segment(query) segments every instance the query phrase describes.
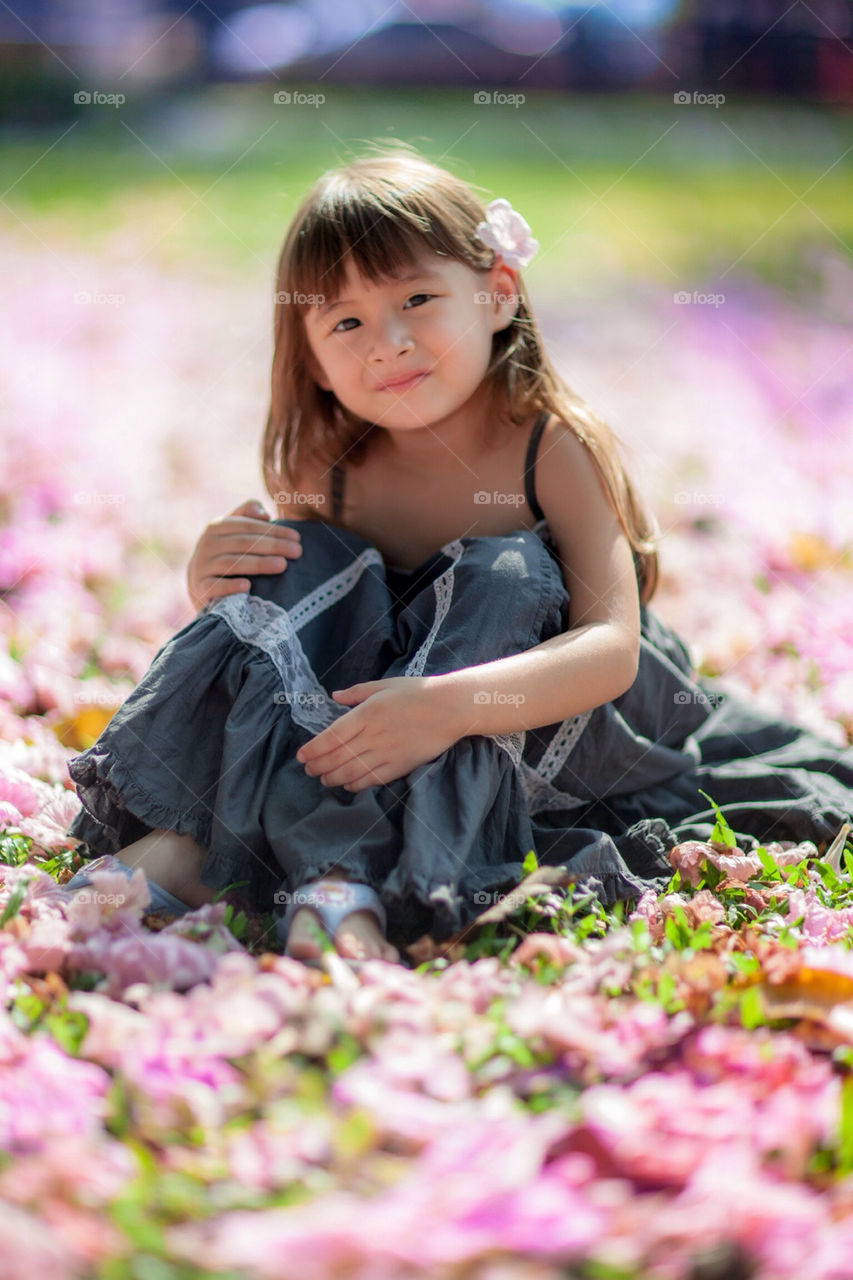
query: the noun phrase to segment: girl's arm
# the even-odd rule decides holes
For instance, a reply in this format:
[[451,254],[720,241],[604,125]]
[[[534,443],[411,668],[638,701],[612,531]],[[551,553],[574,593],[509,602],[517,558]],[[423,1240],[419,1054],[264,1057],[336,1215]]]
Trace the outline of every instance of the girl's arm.
[[537,493],[561,561],[564,581],[569,595],[569,630],[520,654],[431,678],[439,684],[457,739],[470,734],[500,734],[550,725],[615,699],[631,687],[638,671],[640,644],[640,604],[632,549],[611,507],[597,469],[586,449],[571,429],[558,422],[545,432],[539,457],[548,456],[547,466],[537,466]]
[[288,559],[301,554],[301,542],[297,530],[272,523],[261,503],[249,499],[226,516],[215,519],[205,528],[193,552],[187,571],[188,594],[194,607],[199,610],[209,601],[232,594],[249,591],[251,584],[245,575],[274,574],[286,568]]

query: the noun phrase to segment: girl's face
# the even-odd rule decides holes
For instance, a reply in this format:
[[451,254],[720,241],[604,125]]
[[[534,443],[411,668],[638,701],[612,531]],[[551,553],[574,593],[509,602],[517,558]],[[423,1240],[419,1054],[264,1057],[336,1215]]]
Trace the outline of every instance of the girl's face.
[[401,278],[372,283],[355,273],[349,263],[340,298],[329,298],[305,311],[311,373],[318,385],[331,392],[352,413],[393,432],[435,426],[465,405],[480,387],[491,358],[492,334],[509,326],[517,308],[514,271],[498,261],[487,271],[476,271],[459,262],[428,251]]

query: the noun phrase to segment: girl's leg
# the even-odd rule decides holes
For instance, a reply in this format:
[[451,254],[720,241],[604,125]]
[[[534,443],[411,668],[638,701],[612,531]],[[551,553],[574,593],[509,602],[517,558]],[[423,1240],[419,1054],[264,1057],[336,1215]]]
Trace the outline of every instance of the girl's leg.
[[188,835],[181,835],[165,829],[155,829],[137,841],[119,851],[118,858],[127,865],[133,867],[141,866],[147,877],[194,909],[212,901],[217,891],[201,882],[200,874],[207,852]]
[[[200,874],[207,852],[190,837],[164,829],[156,829],[119,852],[121,861],[132,867],[141,866],[149,878],[190,906],[197,907],[213,900],[216,891],[200,881]],[[336,932],[334,943],[340,954],[352,958],[382,958],[392,961],[399,960],[399,951],[386,941],[372,912],[356,911],[346,917]],[[318,915],[309,906],[295,913],[288,935],[288,953],[298,958],[316,958],[321,951],[313,934]],[[353,878],[337,872],[323,877],[330,880]]]

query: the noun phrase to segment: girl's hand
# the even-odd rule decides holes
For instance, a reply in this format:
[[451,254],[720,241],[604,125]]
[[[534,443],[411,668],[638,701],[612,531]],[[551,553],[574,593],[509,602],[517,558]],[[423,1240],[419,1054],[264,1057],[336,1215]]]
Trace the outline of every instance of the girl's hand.
[[270,518],[260,502],[249,499],[227,515],[214,520],[206,527],[194,549],[187,571],[188,594],[197,611],[211,600],[249,590],[251,584],[244,575],[275,574],[286,568],[287,560],[302,553],[299,532],[288,527],[270,524]]
[[310,776],[320,775],[323,786],[341,785],[353,792],[399,779],[421,764],[435,759],[457,741],[452,708],[437,676],[424,677],[395,677],[362,683],[331,693],[336,702],[351,706],[353,710],[338,719],[300,748],[296,755]]

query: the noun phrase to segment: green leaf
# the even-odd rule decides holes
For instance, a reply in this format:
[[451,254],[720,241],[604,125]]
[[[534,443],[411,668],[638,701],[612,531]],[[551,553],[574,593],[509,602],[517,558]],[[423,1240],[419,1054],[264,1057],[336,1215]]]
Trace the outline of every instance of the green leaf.
[[665,922],[665,933],[667,938],[675,948],[680,950],[689,946],[691,941],[691,930],[686,916],[682,908],[676,905],[672,914],[667,916]]
[[838,1148],[838,1161],[839,1169],[842,1173],[846,1174],[853,1170],[853,1077],[848,1076],[843,1081],[841,1089],[841,1101],[839,1123]]
[[17,915],[26,893],[29,879],[20,881],[11,894],[0,917],[0,928],[5,925],[8,921]]
[[853,880],[853,851],[849,845],[845,844],[842,855],[847,874],[850,879]]
[[740,1016],[743,1027],[747,1029],[753,1029],[762,1024],[765,1020],[760,990],[756,985],[744,991],[740,1000]]
[[88,1029],[88,1019],[82,1011],[70,1009],[49,1013],[44,1020],[44,1026],[63,1050],[71,1056],[76,1056]]
[[733,848],[737,848],[737,841],[735,835],[715,801],[702,789],[698,789],[699,793],[708,801],[716,816],[716,823],[712,830],[710,839]]
[[28,859],[32,843],[31,839],[18,830],[10,830],[6,829],[0,837],[0,862],[6,865],[17,866],[24,864]]
[[725,873],[711,862],[705,861],[703,865],[702,878],[698,888],[706,887],[713,892],[725,877]]
[[44,1002],[34,993],[28,992],[17,997],[10,1010],[10,1017],[13,1023],[21,1030],[29,1032],[36,1026],[44,1011],[45,1007]]
[[728,954],[728,959],[732,966],[737,972],[748,975],[756,972],[761,967],[758,959],[755,955],[738,952],[732,952]]
[[144,1204],[136,1203],[133,1199],[115,1200],[110,1207],[110,1215],[116,1225],[120,1228],[135,1247],[142,1250],[149,1250],[155,1253],[162,1253],[166,1247],[162,1228],[150,1220]]
[[781,870],[768,852],[764,846],[759,845],[753,850],[760,862],[766,879],[780,881],[782,878]]
[[362,1055],[362,1047],[358,1039],[348,1033],[343,1033],[336,1044],[329,1050],[326,1056],[327,1064],[334,1075],[338,1075],[344,1071]]
[[535,851],[532,848],[525,857],[522,864],[522,869],[524,876],[531,874],[538,869],[539,865]]

